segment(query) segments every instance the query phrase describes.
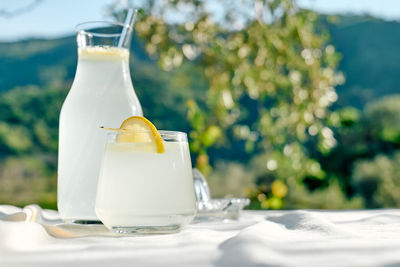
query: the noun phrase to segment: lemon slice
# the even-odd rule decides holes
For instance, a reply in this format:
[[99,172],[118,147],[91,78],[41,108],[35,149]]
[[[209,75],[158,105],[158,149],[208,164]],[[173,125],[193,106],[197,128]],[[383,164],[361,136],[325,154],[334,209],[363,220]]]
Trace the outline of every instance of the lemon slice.
[[157,153],[164,153],[165,151],[163,141],[155,126],[147,119],[143,117],[137,116],[132,116],[123,121],[120,127],[122,133],[118,137],[117,142],[151,142],[155,144]]

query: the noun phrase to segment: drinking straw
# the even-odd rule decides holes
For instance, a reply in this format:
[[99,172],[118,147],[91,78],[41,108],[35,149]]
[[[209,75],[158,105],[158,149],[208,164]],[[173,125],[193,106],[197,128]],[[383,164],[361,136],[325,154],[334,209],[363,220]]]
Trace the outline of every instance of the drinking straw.
[[124,26],[122,31],[118,45],[118,47],[122,47],[126,40],[129,35],[130,34],[127,34],[129,28],[131,28],[133,31],[133,26],[136,20],[136,19],[138,11],[136,8],[135,10],[131,8],[131,9],[128,10],[127,16],[125,20]]

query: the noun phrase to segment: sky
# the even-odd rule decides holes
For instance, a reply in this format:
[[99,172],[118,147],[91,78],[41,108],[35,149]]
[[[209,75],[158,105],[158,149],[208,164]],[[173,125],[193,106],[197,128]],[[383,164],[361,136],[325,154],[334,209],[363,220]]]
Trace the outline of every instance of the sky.
[[343,14],[347,13],[362,14],[369,14],[381,18],[388,20],[400,20],[400,0],[297,0],[298,4],[303,7],[312,9],[318,11],[322,13],[333,14]]
[[[75,32],[74,27],[78,24],[86,21],[105,20],[109,19],[104,15],[106,6],[113,2],[112,0],[42,0],[34,8],[27,12],[11,17],[5,17],[0,14],[0,40],[4,41],[32,37],[50,37],[61,36]],[[11,12],[20,8],[28,5],[35,0],[0,0],[0,10],[5,10]]]
[[[114,2],[113,0],[40,0],[36,6],[27,12],[22,12],[15,16],[9,17],[3,14],[18,10],[32,4],[36,0],[0,0],[0,41],[10,41],[32,37],[56,37],[74,33],[74,28],[79,22],[98,20],[110,20],[105,14],[105,7]],[[298,0],[298,4],[302,7],[312,9],[322,13],[335,14],[351,13],[358,14],[368,14],[388,20],[400,20],[400,0]]]

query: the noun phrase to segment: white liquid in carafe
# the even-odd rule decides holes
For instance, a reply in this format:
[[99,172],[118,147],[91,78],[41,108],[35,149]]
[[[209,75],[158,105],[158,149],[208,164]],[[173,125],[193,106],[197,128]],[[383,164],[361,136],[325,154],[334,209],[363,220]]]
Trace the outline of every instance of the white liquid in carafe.
[[142,115],[142,110],[132,86],[129,68],[129,51],[123,48],[88,47],[79,49],[79,55],[76,75],[71,89],[63,105],[60,116],[58,172],[58,207],[61,217],[64,221],[85,220],[98,220],[94,209],[97,186],[102,156],[106,142],[106,132],[99,126],[118,127],[121,122],[129,116]]

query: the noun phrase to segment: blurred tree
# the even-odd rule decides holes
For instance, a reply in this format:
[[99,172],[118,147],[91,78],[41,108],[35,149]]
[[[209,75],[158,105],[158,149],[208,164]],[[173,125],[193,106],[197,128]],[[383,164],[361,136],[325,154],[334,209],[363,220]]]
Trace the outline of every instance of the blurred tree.
[[367,208],[400,207],[400,179],[399,175],[400,171],[400,152],[396,152],[392,156],[380,155],[371,160],[360,160],[355,163],[352,178],[353,184],[357,193],[363,197]]
[[[205,102],[192,100],[187,103],[188,115],[192,128],[190,133],[191,149],[195,154],[197,167],[207,174],[210,169],[207,149],[235,138],[242,141],[246,153],[264,154],[264,173],[272,172],[274,179],[300,181],[309,175],[323,180],[324,174],[317,161],[309,157],[308,149],[316,149],[322,153],[327,153],[335,144],[333,133],[327,125],[328,107],[338,98],[333,87],[343,81],[343,76],[335,70],[339,59],[333,46],[327,44],[328,38],[327,34],[316,27],[317,15],[311,11],[301,10],[291,0],[218,1],[175,0],[173,1],[149,1],[144,5],[139,1],[132,1],[130,5],[143,8],[143,12],[135,26],[137,33],[143,40],[148,53],[159,58],[160,66],[167,71],[177,68],[185,61],[191,61],[202,66],[202,74],[208,82]],[[113,5],[110,9],[115,17],[123,19],[125,11]],[[306,148],[304,144],[310,140],[315,140],[313,147]]]
[[[400,149],[400,95],[391,95],[376,100],[367,104],[362,111],[349,107],[333,112],[330,117],[330,123],[334,126],[335,136],[337,140],[337,146],[327,155],[322,155],[318,156],[318,160],[331,179],[338,180],[346,195],[350,197],[359,191],[360,187],[358,182],[354,183],[353,178],[361,175],[352,173],[353,171],[365,173],[366,164],[357,163],[355,168],[355,162],[362,160],[371,160],[378,155],[386,154],[390,156]],[[380,163],[385,164],[383,160],[370,162],[369,166]],[[371,206],[369,201],[367,198],[366,202],[367,206]],[[372,195],[366,194],[361,194],[364,196],[374,197]],[[390,179],[397,179],[393,175]],[[371,187],[372,192],[377,191]]]
[[388,143],[400,145],[400,95],[391,95],[382,98],[371,103],[366,105],[364,113],[365,112],[364,125],[369,131],[370,136],[375,140]]

